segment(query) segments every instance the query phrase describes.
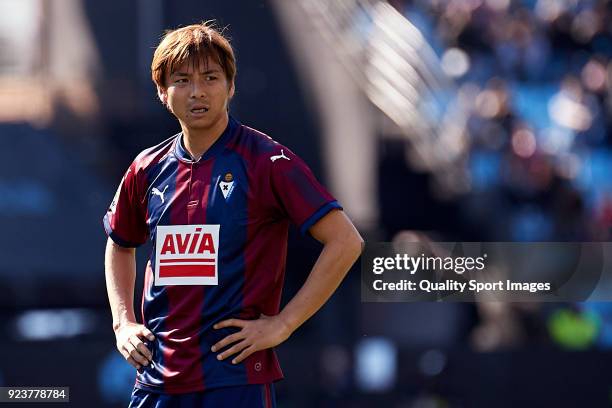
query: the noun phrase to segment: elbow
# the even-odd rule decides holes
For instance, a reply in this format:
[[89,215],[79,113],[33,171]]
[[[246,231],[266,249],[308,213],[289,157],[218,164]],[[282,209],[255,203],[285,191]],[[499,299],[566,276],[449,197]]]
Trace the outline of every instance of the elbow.
[[360,236],[359,232],[356,232],[355,242],[356,250],[356,257],[358,257],[362,254],[365,247],[365,242],[361,235]]
[[353,227],[349,233],[345,235],[343,241],[343,245],[347,253],[355,260],[360,256],[365,246],[365,242],[357,230]]
[[354,229],[354,233],[350,234],[350,236],[345,240],[344,245],[344,251],[346,258],[349,263],[349,268],[357,262],[364,248],[365,244],[363,239],[356,229]]
[[361,254],[365,244],[365,241],[355,227],[353,226],[350,236],[349,240],[351,249],[355,252],[358,257]]
[[353,262],[359,257],[365,247],[365,243],[359,232],[348,218],[343,212],[339,211],[327,217],[326,221],[314,227],[313,236],[324,245],[332,247],[343,257],[352,258]]

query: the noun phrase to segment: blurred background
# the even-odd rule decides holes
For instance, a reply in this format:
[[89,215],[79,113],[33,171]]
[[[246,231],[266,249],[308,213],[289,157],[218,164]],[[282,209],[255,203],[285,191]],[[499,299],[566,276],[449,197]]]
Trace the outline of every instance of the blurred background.
[[[0,386],[70,385],[72,406],[103,407],[127,406],[135,374],[115,349],[103,273],[104,234],[101,220],[124,171],[137,153],[179,131],[178,125],[157,100],[149,69],[152,54],[163,30],[214,18],[227,31],[237,52],[238,72],[231,113],[244,123],[267,133],[299,154],[340,201],[367,241],[420,240],[455,241],[609,241],[612,215],[612,1],[545,0],[295,0],[172,1],[0,0],[0,226],[0,334]],[[612,403],[612,305],[607,303],[555,304],[437,303],[361,303],[359,269],[357,264],[329,303],[278,349],[286,379],[278,384],[278,407],[606,407]],[[315,241],[291,231],[284,302],[300,288],[321,247]],[[148,248],[139,250],[137,303]]]

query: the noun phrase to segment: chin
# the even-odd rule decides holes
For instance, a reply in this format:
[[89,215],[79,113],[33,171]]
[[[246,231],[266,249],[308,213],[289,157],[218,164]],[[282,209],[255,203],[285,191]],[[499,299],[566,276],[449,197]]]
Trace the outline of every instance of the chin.
[[202,119],[194,120],[188,122],[188,126],[193,129],[203,129],[212,127],[218,122],[215,120],[210,119],[212,118],[200,118]]

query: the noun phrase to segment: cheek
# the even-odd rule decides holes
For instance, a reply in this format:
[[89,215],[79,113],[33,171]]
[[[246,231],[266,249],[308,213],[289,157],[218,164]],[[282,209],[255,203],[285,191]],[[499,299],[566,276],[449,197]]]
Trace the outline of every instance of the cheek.
[[216,97],[218,100],[227,102],[231,97],[231,93],[229,92],[227,88],[222,88],[224,89],[220,89],[215,93]]
[[168,93],[167,97],[167,101],[168,105],[173,106],[181,106],[183,103],[184,98],[182,96],[180,91],[174,90],[176,91],[170,92]]

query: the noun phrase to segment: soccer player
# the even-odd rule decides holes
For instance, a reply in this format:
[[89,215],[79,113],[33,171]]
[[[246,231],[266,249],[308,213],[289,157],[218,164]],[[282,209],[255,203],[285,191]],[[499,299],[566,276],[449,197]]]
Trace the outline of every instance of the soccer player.
[[[336,200],[319,183],[301,158],[263,133],[243,125],[227,113],[235,88],[236,65],[233,51],[227,39],[208,22],[169,31],[155,50],[151,70],[160,100],[178,120],[182,131],[161,143],[140,153],[128,168],[103,221],[108,237],[105,259],[105,272],[117,349],[138,370],[130,407],[198,406],[275,407],[273,382],[283,377],[273,348],[284,341],[328,300],[359,255],[364,242]],[[281,311],[280,302],[285,270],[288,230],[290,222],[322,243],[324,248],[302,287]],[[135,248],[150,239],[154,245],[146,269],[141,311],[143,324],[137,323],[133,307],[135,272]]]

